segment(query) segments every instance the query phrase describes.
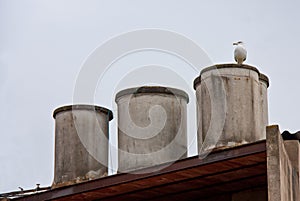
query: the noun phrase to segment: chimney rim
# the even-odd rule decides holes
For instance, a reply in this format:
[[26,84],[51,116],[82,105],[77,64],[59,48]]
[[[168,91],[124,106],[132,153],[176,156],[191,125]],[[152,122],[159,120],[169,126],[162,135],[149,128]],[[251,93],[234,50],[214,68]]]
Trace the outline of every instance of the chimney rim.
[[264,81],[266,84],[268,89],[269,85],[269,78],[264,74],[260,73],[259,76],[259,80]]
[[61,112],[73,110],[87,110],[101,112],[106,113],[108,116],[110,122],[113,118],[113,114],[112,111],[106,108],[99,106],[95,105],[81,104],[75,104],[73,105],[67,105],[59,107],[53,111],[53,118],[55,119],[57,114]]
[[239,65],[240,64],[228,63],[226,64],[218,64],[207,67],[201,70],[200,75],[200,76],[204,73],[211,70],[215,69],[232,68],[238,68],[252,70],[258,73],[259,75],[260,73],[259,71],[256,67],[245,64]]
[[261,73],[260,72],[256,67],[245,64],[239,65],[240,64],[229,63],[227,64],[218,64],[207,67],[201,70],[200,75],[194,79],[194,81],[193,86],[196,91],[196,86],[201,83],[201,75],[206,72],[212,70],[216,69],[233,68],[247,69],[250,70],[257,72],[259,76],[259,80],[265,81],[267,85],[268,88],[269,86],[269,78],[265,75]]
[[170,87],[158,86],[140,86],[142,87],[137,87],[129,88],[122,90],[117,93],[115,97],[115,102],[119,102],[117,101],[122,97],[126,95],[147,94],[155,94],[153,93],[162,94],[166,94],[178,96],[183,98],[186,99],[187,103],[189,102],[189,98],[188,94],[184,91],[183,90]]

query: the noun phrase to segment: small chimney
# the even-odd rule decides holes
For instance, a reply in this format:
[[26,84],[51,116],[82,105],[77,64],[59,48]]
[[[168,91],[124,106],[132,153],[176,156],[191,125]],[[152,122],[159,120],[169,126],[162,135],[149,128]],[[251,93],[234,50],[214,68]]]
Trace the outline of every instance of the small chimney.
[[155,86],[146,86],[142,87],[126,89],[117,93],[115,101],[116,101],[118,108],[118,172],[126,172],[177,160],[187,157],[187,111],[188,95],[183,91],[177,89]]
[[54,188],[101,177],[107,175],[108,155],[108,136],[109,128],[108,123],[113,117],[112,112],[108,109],[92,105],[71,105],[65,106],[59,108],[54,111],[53,116],[55,120],[55,164],[54,181],[52,187]]
[[219,149],[257,141],[261,140],[266,138],[266,127],[268,124],[268,114],[267,91],[269,84],[268,77],[260,73],[258,69],[249,65],[227,64],[220,64],[203,69],[198,77],[194,81],[194,89],[196,90],[197,104],[198,134],[198,147],[200,155],[204,151],[215,149]]

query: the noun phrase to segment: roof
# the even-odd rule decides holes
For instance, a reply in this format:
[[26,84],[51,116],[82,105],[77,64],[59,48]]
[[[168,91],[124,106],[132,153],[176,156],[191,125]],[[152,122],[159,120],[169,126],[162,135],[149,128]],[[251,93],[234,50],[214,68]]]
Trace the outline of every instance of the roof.
[[109,201],[118,200],[192,200],[202,198],[212,198],[216,196],[225,196],[233,192],[256,188],[267,188],[267,183],[266,140],[253,143],[215,151],[211,153],[202,160],[197,156],[192,157],[178,161],[172,164],[163,164],[167,167],[160,169],[165,166],[158,166],[147,168],[147,171],[152,173],[142,173],[145,169],[128,173],[123,173],[64,187],[54,189],[16,199],[25,201],[46,200],[107,200]]

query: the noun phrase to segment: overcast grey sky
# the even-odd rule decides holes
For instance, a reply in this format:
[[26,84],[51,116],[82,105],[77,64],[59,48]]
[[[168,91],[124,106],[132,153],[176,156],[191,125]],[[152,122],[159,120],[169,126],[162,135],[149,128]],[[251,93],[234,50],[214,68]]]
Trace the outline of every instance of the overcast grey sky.
[[[84,61],[98,46],[114,36],[137,29],[152,28],[168,30],[181,34],[197,43],[209,56],[214,63],[224,63],[233,62],[233,49],[232,42],[243,40],[246,44],[248,55],[246,63],[255,66],[270,78],[269,97],[269,124],[279,124],[282,131],[287,129],[293,132],[300,129],[299,120],[299,68],[297,62],[300,51],[300,1],[240,1],[235,0],[223,1],[179,1],[167,0],[135,1],[49,0],[45,1],[35,0],[0,0],[0,108],[1,131],[0,138],[1,145],[0,160],[0,193],[15,190],[20,186],[24,188],[34,188],[36,183],[46,186],[50,186],[53,178],[54,121],[52,117],[53,110],[59,106],[73,103],[73,92],[77,76]],[[149,65],[152,59],[163,66],[170,55],[156,54],[143,55],[143,60],[138,53],[115,65],[114,73],[107,73],[101,84],[105,86],[104,92],[98,91],[95,95],[95,103],[113,110],[116,108],[113,98],[116,86],[111,85],[110,80],[114,80],[121,88],[125,86],[117,82],[125,76],[121,69],[132,64],[132,69],[141,65]],[[168,63],[176,72],[185,67],[177,58],[173,58],[172,62]],[[197,73],[187,72],[185,80],[192,87],[193,79],[188,79],[197,77]],[[144,80],[136,80],[136,84],[131,78],[132,84],[141,85]],[[111,126],[111,134],[116,136],[116,127]],[[147,84],[155,74],[148,74]],[[192,126],[188,132],[194,133]],[[190,89],[190,99],[193,93]],[[188,153],[194,154],[194,149]],[[116,124],[113,120],[112,125]]]

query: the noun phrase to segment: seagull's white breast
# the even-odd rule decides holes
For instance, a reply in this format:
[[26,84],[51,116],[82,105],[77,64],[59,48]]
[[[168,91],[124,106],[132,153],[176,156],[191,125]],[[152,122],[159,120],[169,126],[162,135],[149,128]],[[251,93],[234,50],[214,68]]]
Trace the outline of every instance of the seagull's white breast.
[[243,62],[244,61],[245,61],[247,56],[247,52],[245,48],[241,45],[237,45],[237,47],[235,49],[234,53],[234,57],[236,61],[238,64],[242,64]]

